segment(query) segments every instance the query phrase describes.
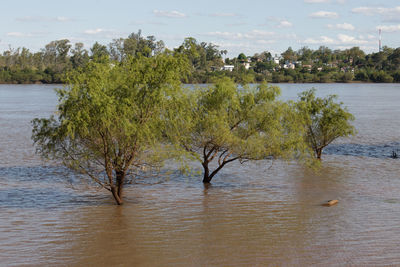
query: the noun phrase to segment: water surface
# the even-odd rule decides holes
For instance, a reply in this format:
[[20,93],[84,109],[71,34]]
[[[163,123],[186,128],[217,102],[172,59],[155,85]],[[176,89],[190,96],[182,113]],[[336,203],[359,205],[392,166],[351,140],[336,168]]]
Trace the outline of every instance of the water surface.
[[[30,121],[35,117],[49,116],[55,110],[57,99],[52,86],[36,85],[0,85],[0,265],[9,266],[223,266],[333,266],[400,265],[400,195],[399,160],[390,158],[392,151],[399,149],[400,117],[400,85],[384,84],[282,84],[282,99],[295,99],[302,90],[317,87],[319,95],[336,94],[356,117],[357,136],[337,141],[325,151],[322,170],[315,173],[299,165],[277,161],[230,165],[215,178],[211,187],[206,190],[201,183],[201,177],[173,174],[161,184],[151,185],[147,183],[129,185],[126,190],[126,204],[121,207],[115,206],[109,193],[88,185],[74,182],[81,177],[60,166],[44,162],[35,155],[30,138],[31,130]],[[330,199],[339,199],[339,204],[331,208],[321,207],[321,203]]]

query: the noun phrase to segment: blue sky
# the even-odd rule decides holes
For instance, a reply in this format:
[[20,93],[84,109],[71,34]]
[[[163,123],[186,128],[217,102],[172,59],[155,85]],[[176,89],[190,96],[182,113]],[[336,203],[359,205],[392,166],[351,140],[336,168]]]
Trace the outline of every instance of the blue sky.
[[0,18],[0,51],[24,46],[33,51],[37,51],[51,41],[68,38],[72,43],[81,42],[88,48],[96,41],[107,45],[113,38],[126,37],[132,32],[137,32],[140,28],[144,36],[152,35],[164,41],[170,49],[182,44],[184,37],[193,37],[200,41],[211,42],[228,51],[228,57],[236,56],[241,52],[250,55],[264,51],[280,54],[290,46],[296,50],[304,46],[315,49],[322,45],[335,49],[342,49],[357,46],[368,52],[376,52],[378,48],[378,28],[382,29],[383,46],[400,47],[400,0],[278,0],[274,1],[249,0],[245,1],[209,0],[198,1],[170,0],[137,1],[119,0],[71,0],[67,1],[47,0],[0,0],[2,14]]

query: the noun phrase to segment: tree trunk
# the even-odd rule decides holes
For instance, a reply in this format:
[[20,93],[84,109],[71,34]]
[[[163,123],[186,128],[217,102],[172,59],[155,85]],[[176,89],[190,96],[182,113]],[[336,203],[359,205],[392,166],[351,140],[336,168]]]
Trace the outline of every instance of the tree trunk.
[[122,193],[125,175],[125,172],[123,171],[116,171],[116,183],[118,191],[117,192],[119,197],[122,199]]
[[111,191],[117,204],[120,205],[124,204],[123,203],[123,195],[122,197],[123,191],[123,187],[125,175],[125,172],[123,171],[116,171],[116,186],[111,187]]
[[203,183],[207,184],[211,182],[212,177],[210,177],[209,173],[209,169],[208,164],[207,162],[203,162],[202,165],[204,169]]
[[223,161],[223,163],[218,166],[215,170],[210,173],[209,166],[208,168],[208,163],[209,162],[205,161],[202,163],[204,170],[203,184],[204,183],[210,183],[213,177],[228,163],[238,159],[238,157],[225,161]]
[[321,160],[322,154],[322,148],[318,148],[316,151],[317,159],[320,160]]
[[118,205],[122,205],[123,203],[123,202],[122,198],[118,195],[118,191],[116,187],[114,186],[112,186],[111,189],[111,191],[115,200],[117,204]]

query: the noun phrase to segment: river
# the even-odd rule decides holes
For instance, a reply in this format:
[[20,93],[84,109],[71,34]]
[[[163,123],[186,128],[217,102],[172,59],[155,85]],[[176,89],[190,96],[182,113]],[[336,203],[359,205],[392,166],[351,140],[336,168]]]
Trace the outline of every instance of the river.
[[[318,89],[318,95],[336,94],[356,117],[354,124],[358,132],[355,137],[339,140],[327,148],[323,156],[323,166],[317,173],[297,164],[278,161],[228,165],[214,180],[211,187],[205,189],[199,176],[193,175],[189,177],[174,173],[158,184],[146,182],[128,185],[125,192],[126,204],[116,207],[110,193],[77,181],[81,177],[62,167],[41,160],[35,153],[30,139],[31,131],[30,121],[36,117],[47,117],[54,112],[58,100],[51,85],[0,85],[0,266],[311,266],[361,266],[400,265],[400,174],[400,160],[389,157],[400,149],[400,84],[281,84],[283,99],[295,99],[300,91],[314,87]],[[325,208],[320,204],[329,199],[339,199],[339,204]]]

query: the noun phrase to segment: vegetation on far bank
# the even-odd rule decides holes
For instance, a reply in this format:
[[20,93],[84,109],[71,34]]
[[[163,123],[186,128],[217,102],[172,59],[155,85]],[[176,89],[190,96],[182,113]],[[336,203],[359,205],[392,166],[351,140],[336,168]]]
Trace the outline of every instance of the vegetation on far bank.
[[[168,53],[182,55],[186,57],[190,63],[190,70],[181,80],[185,83],[210,83],[216,78],[224,76],[230,77],[237,83],[263,82],[284,83],[369,82],[387,83],[400,82],[400,48],[383,47],[382,51],[375,53],[367,54],[358,47],[344,50],[333,50],[322,45],[317,51],[304,47],[296,51],[290,47],[280,55],[273,55],[267,51],[262,51],[253,55],[246,55],[242,53],[233,58],[226,58],[227,50],[221,50],[213,43],[200,42],[193,38],[186,38],[181,45]],[[142,37],[141,31],[131,34],[126,38],[115,39],[107,45],[96,43],[87,50],[82,43],[71,44],[68,39],[52,41],[39,51],[34,53],[25,48],[10,48],[0,55],[0,83],[17,83],[21,84],[38,83],[66,83],[65,74],[70,71],[85,67],[89,62],[107,62],[114,64],[127,58],[139,56],[150,57],[168,51],[162,40],[158,40],[153,36]]]

